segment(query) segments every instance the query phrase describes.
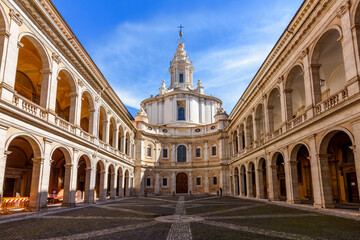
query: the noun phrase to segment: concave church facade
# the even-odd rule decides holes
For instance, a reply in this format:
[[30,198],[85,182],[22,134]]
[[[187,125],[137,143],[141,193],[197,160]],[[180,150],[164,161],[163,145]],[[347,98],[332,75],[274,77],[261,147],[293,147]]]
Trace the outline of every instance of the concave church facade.
[[138,114],[133,118],[64,20],[51,1],[0,0],[0,197],[29,197],[30,210],[35,211],[48,208],[50,196],[62,196],[62,206],[74,206],[79,202],[92,203],[121,197],[175,194],[218,194],[221,187],[224,195],[284,201],[290,204],[309,203],[318,208],[329,208],[359,203],[360,161],[360,9],[359,0],[305,0],[270,53],[229,115],[223,110],[221,99],[204,94],[204,87],[200,80],[193,80],[193,74],[196,64],[190,61],[185,50],[185,44],[180,38],[169,69],[170,87],[162,83],[158,94],[142,101]]

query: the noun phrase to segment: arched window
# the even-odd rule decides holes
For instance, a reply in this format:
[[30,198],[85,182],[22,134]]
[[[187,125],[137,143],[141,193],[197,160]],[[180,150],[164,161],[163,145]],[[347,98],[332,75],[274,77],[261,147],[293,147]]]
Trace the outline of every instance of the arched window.
[[148,145],[147,148],[147,157],[152,157],[152,149],[151,145]]
[[178,120],[185,120],[185,111],[184,107],[179,107],[178,110]]
[[179,145],[177,148],[177,162],[186,162],[186,147],[183,145]]

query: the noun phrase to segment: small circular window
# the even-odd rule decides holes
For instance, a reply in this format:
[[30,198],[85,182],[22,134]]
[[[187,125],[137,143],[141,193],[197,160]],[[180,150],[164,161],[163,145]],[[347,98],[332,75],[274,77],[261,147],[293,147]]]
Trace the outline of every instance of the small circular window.
[[168,133],[168,130],[167,129],[163,129],[164,134],[165,133]]
[[149,125],[148,130],[152,130],[152,126],[151,128]]
[[200,131],[201,133],[201,129],[197,128],[196,130],[195,128],[195,132],[199,133]]
[[217,128],[215,126],[211,126],[211,130],[215,130]]

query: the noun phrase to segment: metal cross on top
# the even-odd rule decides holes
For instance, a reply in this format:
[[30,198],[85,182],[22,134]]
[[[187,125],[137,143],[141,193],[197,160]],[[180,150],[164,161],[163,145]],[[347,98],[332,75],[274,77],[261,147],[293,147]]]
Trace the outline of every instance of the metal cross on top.
[[179,36],[182,37],[183,35],[182,30],[184,27],[181,23],[180,26],[177,27],[180,29],[179,32]]

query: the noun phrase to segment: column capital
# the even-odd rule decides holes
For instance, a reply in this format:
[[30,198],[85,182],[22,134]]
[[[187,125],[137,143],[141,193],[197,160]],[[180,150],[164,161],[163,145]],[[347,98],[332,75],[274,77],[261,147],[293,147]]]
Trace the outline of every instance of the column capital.
[[44,162],[44,158],[33,158],[31,159],[35,165],[35,163],[38,164],[42,164]]

